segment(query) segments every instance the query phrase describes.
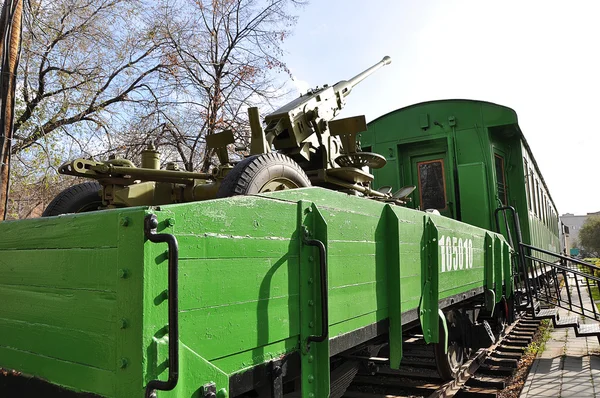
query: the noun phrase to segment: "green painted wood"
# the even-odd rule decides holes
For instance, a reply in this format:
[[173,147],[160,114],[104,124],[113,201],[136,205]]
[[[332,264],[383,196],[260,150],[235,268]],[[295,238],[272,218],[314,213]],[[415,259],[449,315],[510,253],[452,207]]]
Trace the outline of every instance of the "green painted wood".
[[76,363],[95,368],[114,371],[116,362],[115,339],[112,334],[103,334],[87,331],[36,323],[33,328],[30,322],[7,319],[0,319],[0,347],[31,352],[44,357],[53,358],[57,360]]
[[9,319],[26,322],[32,324],[42,324],[104,334],[111,333],[116,319],[115,308],[116,295],[112,292],[103,292],[73,289],[60,289],[32,286],[0,286],[0,300],[2,307],[0,318]]
[[503,244],[503,269],[505,292],[505,297],[509,298],[513,296],[514,292],[514,283],[512,274],[511,263],[512,265],[511,258],[511,250],[509,244]]
[[142,338],[143,325],[147,300],[143,295],[144,273],[145,267],[152,266],[150,259],[145,258],[145,246],[152,243],[145,240],[144,229],[144,219],[148,212],[146,208],[121,209],[117,223],[118,255],[117,299],[115,317],[112,327],[116,340],[115,346],[117,354],[115,365],[116,371],[116,397],[128,397],[141,396],[144,390],[143,376],[145,372],[143,357],[146,351]]
[[438,230],[434,222],[428,215],[423,215],[423,221],[424,222],[422,248],[423,252],[421,256],[422,276],[422,287],[423,285],[421,304],[419,308],[419,312],[424,340],[428,343],[435,343],[439,342],[439,321],[438,316],[439,302],[439,293],[438,289],[439,281],[439,246],[438,242],[439,238]]
[[1,276],[0,285],[27,285],[31,286],[86,290],[91,291],[102,291],[115,292],[116,286],[117,264],[117,251],[113,248],[90,248],[86,249],[26,250],[0,250],[0,272]]
[[271,360],[280,358],[284,354],[299,350],[298,336],[294,335],[293,337],[284,340],[271,343],[267,345],[256,347],[252,349],[224,357],[211,360],[213,365],[228,374],[238,373],[241,369],[246,369],[253,364],[258,363],[262,363]]
[[501,238],[503,237],[497,235],[495,245],[495,262],[494,266],[495,270],[495,285],[496,303],[500,302],[504,294],[504,270],[505,254],[504,247],[508,244]]
[[0,234],[3,238],[0,244],[0,250],[7,249],[24,249],[28,248],[39,249],[55,249],[116,247],[117,241],[118,211],[105,211],[86,214],[71,214],[54,217],[13,221],[7,221],[0,223]]
[[227,305],[190,311],[181,311],[180,316],[180,330],[181,338],[189,347],[209,360],[237,353],[285,339],[290,336],[299,334],[299,301],[298,296],[287,296],[243,303],[235,305]]
[[297,256],[298,252],[296,245],[291,242],[296,240],[296,237],[291,235],[296,232],[293,230],[288,233],[287,237],[274,236],[259,238],[248,236],[237,236],[209,233],[203,234],[199,236],[177,233],[178,240],[180,245],[180,259],[206,259],[239,258],[242,253],[244,258],[267,258],[280,257],[284,254],[288,256]]
[[[229,307],[245,303],[267,301],[271,298],[293,297],[298,295],[298,276],[299,270],[298,257],[290,257],[284,254],[279,259],[263,258],[242,258],[196,260],[180,260],[180,311],[185,311],[204,308]],[[223,296],[224,291],[229,293]]]
[[[301,239],[300,244],[300,324],[301,394],[302,398],[328,397],[330,389],[329,337],[321,342],[309,341],[309,336],[319,336],[322,330],[329,331],[329,324],[323,326],[321,318],[324,306],[329,306],[329,319],[335,314],[330,305],[334,301],[330,298],[328,303],[323,303],[321,298],[320,289],[321,284],[327,286],[327,281],[321,279],[319,275],[319,258],[320,254],[316,247],[307,245]],[[298,204],[298,233],[303,235],[307,239],[320,240],[328,249],[328,226],[317,206],[309,202],[301,201]]]
[[[389,321],[389,355],[390,367],[393,369],[399,369],[402,356],[402,301],[401,290],[402,290],[400,246],[400,224],[397,216],[392,209],[390,205],[386,205],[382,217],[378,231],[379,237],[384,239],[383,255],[383,259],[379,258],[377,263],[382,263],[386,265],[387,276],[387,302]],[[376,254],[382,251],[377,249]]]
[[114,397],[116,389],[115,372],[88,366],[78,363],[60,360],[51,357],[47,357],[33,352],[18,350],[7,347],[0,346],[0,360],[4,369],[17,369],[26,374],[33,375],[61,386],[77,391],[91,392],[109,397]]
[[[360,316],[373,311],[373,309],[378,308],[387,309],[388,293],[386,283],[386,279],[382,277],[378,282],[369,282],[341,288],[330,289],[329,294],[329,303],[330,313],[329,320],[330,324],[335,324],[344,320]],[[350,301],[348,297],[352,298]]]

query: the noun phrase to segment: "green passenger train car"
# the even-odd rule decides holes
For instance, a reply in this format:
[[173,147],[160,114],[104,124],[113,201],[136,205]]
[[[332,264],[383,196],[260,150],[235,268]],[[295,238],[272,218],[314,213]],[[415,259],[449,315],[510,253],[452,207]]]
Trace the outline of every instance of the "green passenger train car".
[[496,230],[494,210],[505,205],[513,206],[518,212],[524,243],[555,252],[559,250],[559,225],[558,212],[528,144],[519,126],[516,112],[507,107],[483,101],[465,100],[437,100],[413,105],[393,111],[370,122],[366,133],[362,133],[361,142],[363,150],[384,155],[388,163],[385,167],[373,171],[375,188],[411,186],[417,187],[408,206],[419,209],[436,209],[443,215],[490,230]]

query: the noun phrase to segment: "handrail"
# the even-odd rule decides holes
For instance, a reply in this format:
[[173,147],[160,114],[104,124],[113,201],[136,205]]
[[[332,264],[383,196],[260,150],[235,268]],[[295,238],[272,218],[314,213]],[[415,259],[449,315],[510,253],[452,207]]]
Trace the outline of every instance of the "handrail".
[[175,236],[171,234],[157,234],[156,229],[158,225],[157,217],[153,214],[148,214],[145,219],[145,235],[152,243],[167,243],[168,247],[168,335],[169,339],[168,348],[169,355],[168,376],[168,380],[164,381],[155,379],[148,382],[145,392],[145,398],[157,397],[155,390],[169,391],[174,389],[178,382],[179,374],[179,345],[178,310],[178,242]]
[[556,253],[551,252],[540,248],[536,247],[523,243],[520,244],[525,247],[545,254],[550,255],[572,262],[592,268],[596,270],[600,270],[600,266],[599,266],[583,261],[570,257]]

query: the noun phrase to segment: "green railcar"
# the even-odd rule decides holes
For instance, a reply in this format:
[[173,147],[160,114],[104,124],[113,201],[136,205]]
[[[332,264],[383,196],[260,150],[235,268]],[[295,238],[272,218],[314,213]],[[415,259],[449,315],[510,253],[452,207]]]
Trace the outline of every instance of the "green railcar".
[[[455,310],[457,303],[481,303],[491,313],[502,312],[513,295],[510,247],[501,235],[442,216],[317,188],[309,188],[157,207],[137,207],[0,223],[0,367],[22,373],[74,391],[109,397],[202,397],[275,396],[328,397],[332,386],[339,388],[336,372],[356,347],[389,344],[389,367],[398,368],[402,355],[402,338],[405,328],[421,327],[425,341],[435,345],[438,358],[466,345],[462,337],[450,344],[457,321],[447,323],[444,315]],[[464,316],[461,337],[478,329],[474,317]],[[0,395],[8,395],[15,391],[7,384]]]
[[[483,101],[465,100],[440,100],[417,104],[396,110],[371,121],[368,125],[368,132],[362,134],[361,141],[363,150],[384,154],[388,163],[384,168],[373,171],[375,187],[390,186],[396,187],[417,186],[408,207],[424,209],[436,209],[443,215],[490,230],[497,230],[494,213],[497,208],[509,205],[515,208],[519,215],[524,243],[556,253],[559,249],[558,212],[535,160],[519,126],[516,112],[507,107]],[[505,225],[501,223],[502,230],[506,237]]]

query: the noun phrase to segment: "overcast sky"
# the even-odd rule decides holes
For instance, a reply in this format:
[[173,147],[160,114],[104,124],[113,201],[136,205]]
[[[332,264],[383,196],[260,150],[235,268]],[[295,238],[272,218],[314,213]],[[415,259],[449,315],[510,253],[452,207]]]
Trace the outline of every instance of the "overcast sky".
[[600,174],[597,166],[600,158],[600,123],[594,120],[600,113],[600,22],[600,1],[463,1],[455,0],[407,1],[314,0],[298,12],[299,19],[293,35],[286,42],[286,60],[301,90],[349,78],[387,55],[392,56],[392,62],[355,88],[349,97],[342,118],[365,113],[368,121],[393,110],[419,102],[439,99],[460,98],[490,101],[513,108],[518,114],[520,127],[529,143],[560,214],[568,212],[579,214],[600,211]]

